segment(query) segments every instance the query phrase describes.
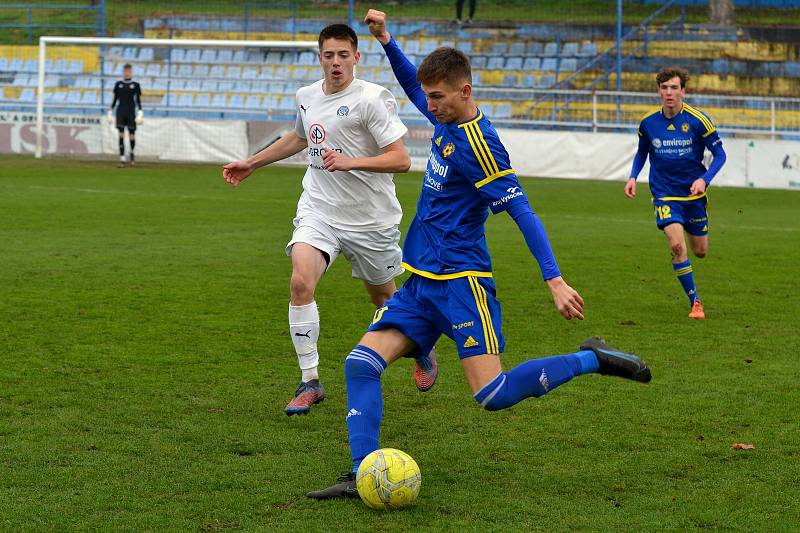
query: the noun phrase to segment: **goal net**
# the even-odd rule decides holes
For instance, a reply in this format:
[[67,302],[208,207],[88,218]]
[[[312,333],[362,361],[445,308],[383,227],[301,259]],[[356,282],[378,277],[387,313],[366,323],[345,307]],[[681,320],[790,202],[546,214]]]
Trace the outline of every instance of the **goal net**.
[[[135,134],[137,160],[220,162],[246,157],[272,141],[293,126],[295,115],[294,95],[298,88],[320,78],[316,43],[308,41],[252,41],[92,38],[44,36],[40,40],[38,59],[20,59],[27,68],[14,82],[17,106],[9,115],[20,152],[35,152],[37,157],[52,155],[93,158],[114,158],[119,152],[116,116],[109,120],[108,111],[113,100],[115,84],[123,78],[123,66],[131,65],[133,80],[140,84],[143,116]],[[125,132],[125,152],[129,153],[129,135]]]

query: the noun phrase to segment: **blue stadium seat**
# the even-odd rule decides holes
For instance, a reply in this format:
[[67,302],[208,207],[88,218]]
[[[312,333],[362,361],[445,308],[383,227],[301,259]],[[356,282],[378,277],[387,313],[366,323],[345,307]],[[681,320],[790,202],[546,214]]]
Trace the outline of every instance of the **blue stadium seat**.
[[63,91],[59,91],[55,92],[50,91],[45,93],[45,95],[50,97],[46,99],[52,103],[65,103],[67,97],[67,93]]
[[468,56],[472,54],[473,44],[471,40],[466,39],[458,42],[455,47],[462,52]]
[[230,92],[232,91],[234,86],[234,82],[229,80],[221,80],[223,81],[219,81],[217,85],[218,85],[217,90],[221,92]]
[[170,60],[173,62],[183,62],[185,55],[185,50],[180,48],[172,48],[170,52]]
[[517,55],[521,56],[526,54],[526,43],[522,41],[515,41],[510,45],[508,52],[509,55]]
[[800,61],[785,61],[784,66],[786,76],[791,77],[800,77]]
[[198,93],[195,98],[193,104],[194,107],[210,107],[210,103],[211,99],[210,95],[206,93]]
[[486,68],[489,69],[500,69],[504,68],[505,60],[504,56],[490,56]]
[[19,75],[16,75],[12,83],[13,86],[28,86],[29,84],[30,77],[26,74],[21,74],[23,75],[17,74]]
[[222,78],[226,77],[225,68],[223,65],[215,65],[210,68],[209,77],[214,78]]
[[558,44],[555,42],[547,42],[543,49],[542,55],[546,57],[552,57],[558,55]]
[[285,96],[280,99],[278,109],[285,111],[294,111],[296,103],[294,98],[290,96]]
[[481,69],[486,68],[487,62],[487,56],[473,56],[469,59],[471,60],[471,65],[473,69]]
[[93,105],[99,103],[99,96],[97,92],[93,90],[83,92],[81,100],[81,104],[88,105]]
[[574,42],[568,42],[564,44],[561,53],[562,57],[573,57],[578,55],[578,43]]
[[239,63],[237,64],[244,63],[246,60],[246,52],[242,49],[238,49],[234,51],[232,61],[234,63]]
[[[25,60],[23,69],[28,72],[32,73],[38,71],[38,63],[35,59],[30,59],[26,61]],[[65,63],[62,59],[56,62],[61,69],[56,69],[54,64],[54,68],[49,71],[54,72],[62,72],[65,65]]]
[[567,57],[562,59],[558,69],[561,71],[570,72],[574,72],[577,68],[577,59],[574,57]]
[[591,41],[587,41],[582,44],[578,55],[584,57],[589,57],[594,56],[598,54],[597,44]]
[[192,93],[183,93],[179,95],[177,103],[178,107],[189,107],[193,105],[194,98]]
[[[87,84],[87,88],[96,89],[101,89],[102,87],[102,82],[101,78],[97,77],[92,77],[94,78],[90,78],[88,83]],[[107,87],[111,88],[112,84],[109,82],[107,85]]]
[[542,60],[540,70],[549,71],[555,71],[557,68],[557,63],[556,58],[552,57],[547,57]]
[[146,68],[145,75],[153,77],[157,77],[162,75],[162,65],[158,63],[149,63]]
[[265,62],[269,65],[277,65],[281,63],[281,57],[282,55],[280,51],[270,51],[267,55]]
[[505,65],[505,70],[518,70],[522,69],[523,63],[523,58],[519,56],[512,56],[507,59]]
[[296,65],[298,62],[298,53],[293,51],[288,51],[283,53],[281,59],[281,63],[287,65]]
[[399,45],[406,54],[415,54],[420,53],[420,42],[415,39],[409,39]]
[[258,79],[261,80],[269,80],[274,79],[274,67],[268,65],[260,68]]
[[211,107],[216,108],[227,108],[227,95],[223,94],[215,94],[212,99],[211,103]]
[[290,73],[288,68],[284,66],[281,66],[274,69],[274,75],[273,79],[281,81],[287,81],[290,77]]
[[233,79],[240,79],[242,71],[241,72],[241,67],[240,67],[236,65],[232,65],[227,68],[227,72],[226,74],[228,78]]
[[174,93],[164,94],[161,100],[160,105],[166,107],[171,107],[177,105],[177,99]]
[[274,110],[278,108],[279,104],[279,98],[274,95],[268,95],[264,97],[262,105],[264,109],[269,110]]
[[251,66],[247,66],[242,69],[241,78],[244,80],[255,80],[258,76],[258,70]]
[[251,85],[249,82],[235,81],[233,88],[233,92],[246,93],[251,92]]
[[265,82],[251,82],[251,93],[263,94],[269,92],[268,87],[270,86]]
[[517,80],[517,75],[513,74],[504,74],[501,85],[504,87],[515,87],[517,84],[518,78]]
[[203,63],[215,63],[217,56],[217,50],[213,48],[206,48],[201,53],[200,61]]
[[493,117],[502,119],[505,118],[511,118],[512,114],[512,108],[511,104],[499,104],[495,106],[493,113]]
[[80,77],[76,78],[72,86],[75,88],[87,88],[88,86],[89,79],[84,77]]
[[190,49],[186,50],[183,60],[184,62],[197,63],[201,62],[200,59],[201,51],[195,47]]
[[523,87],[532,88],[536,87],[537,82],[536,77],[534,74],[526,74],[525,76],[524,74],[522,81],[522,85]]
[[184,90],[186,82],[185,80],[177,79],[170,79],[172,80],[167,80],[168,84],[168,90],[173,91],[180,91]]
[[148,62],[153,61],[154,55],[154,50],[151,48],[141,48],[139,51],[138,60],[144,62]]
[[260,51],[249,51],[246,55],[246,62],[251,63],[260,64],[264,62],[264,54]]
[[137,52],[137,48],[131,47],[125,47],[122,54],[122,58],[127,61],[132,61],[136,59]]
[[29,88],[25,88],[20,92],[19,100],[25,102],[32,102],[36,100],[36,93],[35,89]]
[[544,47],[542,43],[537,41],[527,42],[527,56],[541,56],[543,53],[543,49]]
[[216,62],[220,63],[229,64],[233,62],[233,51],[230,49],[220,49],[215,60]]
[[147,87],[148,90],[157,91],[163,91],[167,90],[167,78],[156,78],[151,87]]
[[184,90],[188,91],[197,92],[203,90],[202,88],[203,80],[193,78],[185,81]]
[[123,54],[123,48],[120,46],[113,46],[108,49],[108,55],[115,58],[122,58]]
[[[189,73],[185,76],[193,76],[199,78],[205,78],[209,77],[210,66],[206,65],[197,65],[193,68],[189,65],[184,65],[189,69]],[[183,65],[180,67],[182,68],[185,66]]]
[[67,93],[66,103],[75,104],[80,104],[82,97],[81,92],[76,90],[72,90]]
[[363,65],[369,67],[376,67],[382,65],[383,55],[384,54],[370,53],[364,59]]
[[298,65],[303,66],[313,66],[317,64],[317,57],[314,53],[309,51],[301,52],[298,59]]
[[70,61],[68,72],[75,74],[81,74],[84,68],[83,61],[79,60]]
[[537,57],[527,57],[523,65],[523,70],[539,70],[541,65],[541,60]]
[[496,55],[501,55],[506,54],[508,50],[508,46],[506,42],[502,41],[497,41],[491,44],[490,53]]
[[548,88],[552,87],[555,83],[555,77],[552,75],[542,75],[538,80],[538,88]]
[[258,95],[249,95],[246,100],[244,106],[250,109],[260,109],[262,104],[262,97]]
[[9,60],[3,57],[0,57],[0,72],[10,71],[9,70]]
[[9,70],[15,72],[19,72],[24,71],[24,64],[22,60],[18,58],[12,58],[12,59],[9,65]]

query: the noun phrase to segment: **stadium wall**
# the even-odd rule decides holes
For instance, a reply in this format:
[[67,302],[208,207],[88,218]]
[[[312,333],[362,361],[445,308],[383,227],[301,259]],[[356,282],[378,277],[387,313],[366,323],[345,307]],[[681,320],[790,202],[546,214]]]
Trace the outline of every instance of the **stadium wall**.
[[[636,134],[537,131],[500,128],[499,133],[511,156],[512,164],[519,175],[572,179],[594,179],[624,181],[628,176],[638,141]],[[142,160],[178,161],[204,163],[222,163],[246,157],[279,137],[293,126],[286,122],[246,121],[242,120],[204,121],[180,118],[151,118],[137,131],[137,153]],[[800,143],[766,139],[726,138],[724,143],[728,158],[727,163],[714,182],[715,186],[728,186],[800,190]],[[114,157],[117,153],[117,132],[103,118],[77,115],[45,115],[44,154],[54,156],[91,157]],[[0,153],[28,154],[35,151],[35,114],[0,112]],[[424,170],[429,152],[431,128],[424,126],[411,126],[405,140],[413,159],[412,170]],[[305,155],[299,154],[289,160],[290,164],[305,165]],[[647,165],[641,174],[640,181],[645,181],[649,170]]]

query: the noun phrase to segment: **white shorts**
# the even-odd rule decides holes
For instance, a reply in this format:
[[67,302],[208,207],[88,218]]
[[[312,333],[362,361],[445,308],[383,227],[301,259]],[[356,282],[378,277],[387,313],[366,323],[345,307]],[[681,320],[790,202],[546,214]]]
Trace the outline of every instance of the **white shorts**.
[[297,216],[293,221],[295,228],[292,238],[286,247],[286,254],[290,256],[294,244],[300,242],[308,244],[329,255],[328,268],[332,265],[338,255],[342,252],[352,266],[352,277],[363,280],[372,285],[381,285],[402,274],[405,270],[401,267],[402,253],[399,243],[400,232],[397,226],[381,230],[371,231],[347,231],[332,227],[320,217],[313,215]]

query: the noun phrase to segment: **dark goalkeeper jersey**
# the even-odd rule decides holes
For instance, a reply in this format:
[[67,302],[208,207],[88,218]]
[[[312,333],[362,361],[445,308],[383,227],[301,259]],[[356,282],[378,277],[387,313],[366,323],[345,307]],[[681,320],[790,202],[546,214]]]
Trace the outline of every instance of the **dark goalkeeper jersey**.
[[136,108],[141,109],[141,93],[140,84],[132,80],[128,79],[118,81],[115,85],[113,90],[114,98],[111,106],[113,109],[118,102],[117,115],[127,116],[131,116],[135,114]]

